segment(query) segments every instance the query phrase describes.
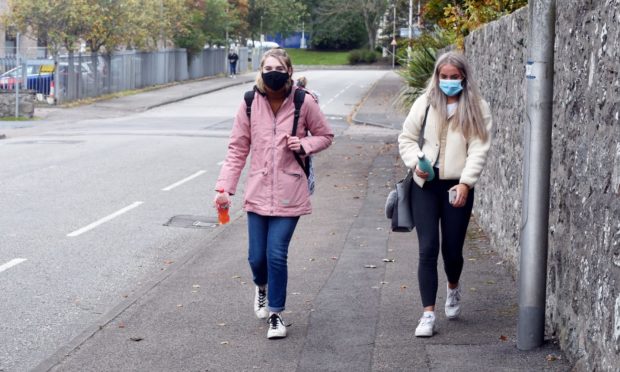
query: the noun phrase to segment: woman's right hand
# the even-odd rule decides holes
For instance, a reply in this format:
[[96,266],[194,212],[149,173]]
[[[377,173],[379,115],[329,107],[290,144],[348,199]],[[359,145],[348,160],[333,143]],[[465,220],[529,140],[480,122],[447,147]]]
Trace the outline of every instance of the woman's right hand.
[[430,173],[422,171],[416,164],[415,172],[417,176],[425,180],[428,178],[429,174]]
[[230,205],[230,196],[228,192],[224,191],[220,192],[217,192],[214,198],[214,207],[217,208],[219,204],[220,205]]

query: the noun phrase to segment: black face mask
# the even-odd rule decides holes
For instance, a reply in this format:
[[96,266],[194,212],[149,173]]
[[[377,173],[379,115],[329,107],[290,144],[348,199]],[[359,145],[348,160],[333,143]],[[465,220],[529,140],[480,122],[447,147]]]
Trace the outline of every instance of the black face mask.
[[285,72],[271,71],[266,73],[262,72],[262,77],[263,81],[267,87],[274,91],[277,91],[283,88],[289,79],[289,75]]

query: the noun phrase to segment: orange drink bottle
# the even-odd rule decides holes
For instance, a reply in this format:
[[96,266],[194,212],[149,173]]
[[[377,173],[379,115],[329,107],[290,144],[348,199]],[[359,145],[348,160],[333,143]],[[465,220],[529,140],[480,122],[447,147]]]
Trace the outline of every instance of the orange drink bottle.
[[218,220],[220,224],[225,224],[229,222],[230,221],[229,210],[229,204],[225,203],[226,204],[219,204],[218,202],[217,206],[218,216]]

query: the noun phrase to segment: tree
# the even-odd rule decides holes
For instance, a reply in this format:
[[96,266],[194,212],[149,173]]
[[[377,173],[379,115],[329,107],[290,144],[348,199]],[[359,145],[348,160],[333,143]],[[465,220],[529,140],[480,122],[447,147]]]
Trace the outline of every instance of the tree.
[[330,16],[341,17],[346,14],[356,14],[362,17],[367,35],[369,49],[374,50],[377,33],[381,19],[384,15],[388,7],[387,1],[383,0],[334,0],[334,1],[322,3],[322,7],[320,12],[326,16]]
[[304,18],[307,14],[306,6],[299,0],[249,0],[249,5],[248,22],[250,26],[250,33],[255,41],[255,35],[266,34],[274,34],[279,33],[283,35],[287,35],[299,29],[300,25],[300,20]]

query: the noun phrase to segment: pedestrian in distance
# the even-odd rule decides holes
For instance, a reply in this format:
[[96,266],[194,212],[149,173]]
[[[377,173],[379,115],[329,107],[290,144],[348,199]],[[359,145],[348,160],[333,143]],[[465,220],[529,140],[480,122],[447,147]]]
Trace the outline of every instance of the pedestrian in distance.
[[[447,319],[456,319],[461,312],[461,287],[459,282],[464,262],[462,251],[474,200],[474,187],[485,165],[488,151],[490,147],[492,119],[488,103],[482,99],[466,58],[459,52],[449,52],[439,57],[435,65],[433,74],[423,95],[415,101],[403,125],[403,129],[398,139],[400,155],[405,165],[413,171],[413,183],[411,195],[414,201],[413,215],[419,243],[418,281],[424,312],[415,331],[415,337],[429,337],[434,334],[436,297],[438,289],[438,256],[441,249],[447,281],[445,312]],[[435,176],[421,169],[420,156],[429,160]],[[424,141],[423,148],[419,148],[418,140],[422,129]]]
[[236,68],[239,57],[234,48],[231,48],[229,52],[227,57],[229,62],[229,66],[230,76],[232,78],[236,78]]
[[[247,214],[249,242],[248,259],[255,285],[254,302],[254,314],[261,319],[268,319],[268,339],[286,337],[286,327],[281,316],[285,308],[288,274],[287,262],[289,245],[300,216],[308,214],[312,211],[307,177],[300,163],[300,159],[319,152],[330,146],[333,139],[333,133],[317,102],[308,96],[299,109],[299,117],[296,135],[292,134],[295,110],[294,98],[298,89],[292,80],[293,68],[290,58],[284,49],[277,48],[266,51],[262,57],[249,110],[245,99],[237,112],[230,137],[227,154],[216,183],[215,205],[230,205],[230,196],[235,194],[240,175],[250,154],[250,164],[246,181],[243,206]],[[306,97],[305,91],[301,89],[301,96]]]

